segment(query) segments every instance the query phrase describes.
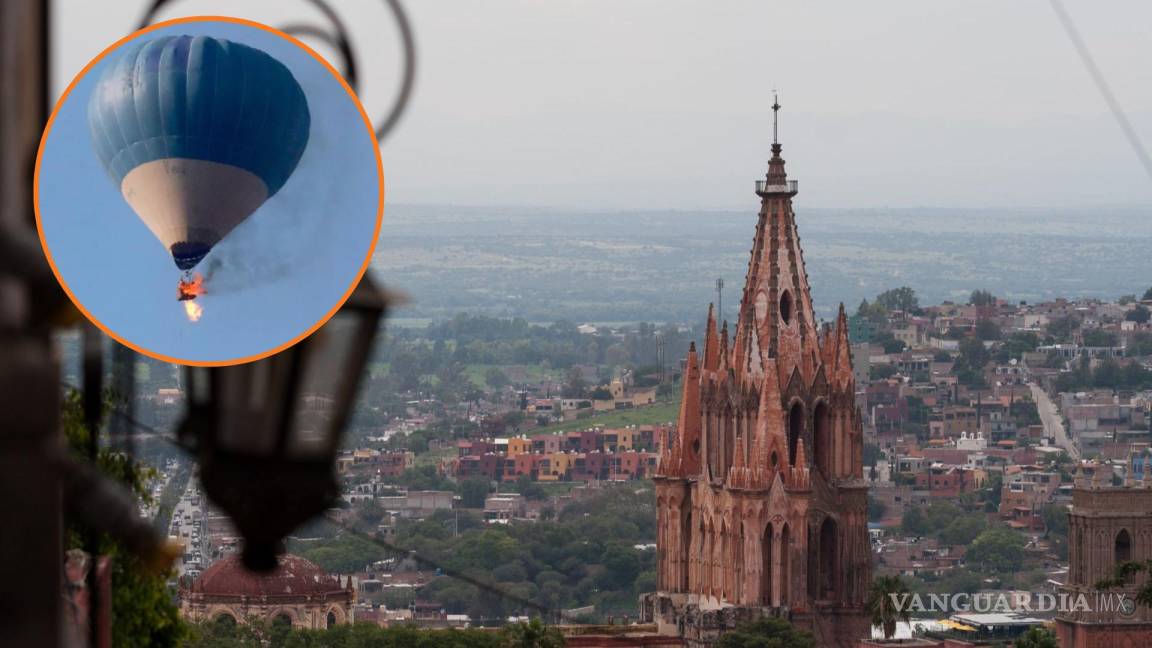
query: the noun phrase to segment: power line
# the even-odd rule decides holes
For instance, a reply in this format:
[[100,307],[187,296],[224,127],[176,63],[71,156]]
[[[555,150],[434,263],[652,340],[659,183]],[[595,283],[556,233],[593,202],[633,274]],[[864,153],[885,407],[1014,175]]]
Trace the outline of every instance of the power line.
[[1119,127],[1133,149],[1149,178],[1152,179],[1152,160],[1140,139],[1091,54],[1070,16],[1063,5],[1062,0],[1050,0],[1051,5],[1081,60],[1107,104]]
[[[358,538],[370,543],[390,553],[414,557],[417,562],[430,566],[449,578],[467,583],[481,590],[535,611],[539,612],[543,619],[548,620],[559,617],[556,611],[544,605],[501,589],[494,584],[479,579],[451,568],[414,550],[398,546],[357,529],[342,522],[329,515],[325,515],[324,520]],[[139,430],[179,447],[184,447],[178,440],[150,426],[139,421],[129,414],[118,408],[112,407],[109,411],[109,416],[115,416]],[[63,381],[65,387],[76,389],[74,385]]]
[[544,605],[501,589],[493,583],[484,581],[446,566],[415,551],[396,545],[348,525],[329,514],[323,517],[329,523],[360,539],[370,543],[391,553],[406,556],[413,556],[419,562],[434,568],[444,575],[450,578],[467,583],[483,591],[497,596],[503,599],[537,611],[543,619],[559,618],[555,610]]

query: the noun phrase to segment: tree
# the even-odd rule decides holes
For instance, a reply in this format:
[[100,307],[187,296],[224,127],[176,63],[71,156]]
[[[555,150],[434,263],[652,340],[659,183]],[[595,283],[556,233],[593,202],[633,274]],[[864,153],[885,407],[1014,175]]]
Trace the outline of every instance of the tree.
[[901,595],[910,593],[908,587],[899,576],[879,576],[873,582],[866,603],[867,610],[871,618],[872,626],[881,626],[886,640],[894,636],[898,622],[902,621],[908,623],[910,619],[910,612],[905,608],[898,608],[897,604]]
[[485,504],[485,500],[490,490],[490,485],[488,479],[478,478],[465,479],[460,485],[462,503],[465,508],[483,508]]
[[589,398],[596,400],[608,400],[613,398],[611,391],[605,387],[601,386],[592,390],[589,394]]
[[[1109,589],[1130,586],[1140,573],[1152,574],[1152,560],[1135,560],[1116,563],[1113,577],[1099,580],[1095,585],[1096,589]],[[1147,606],[1152,606],[1152,578],[1148,578],[1140,587],[1133,599],[1137,603]]]
[[387,557],[380,548],[366,540],[349,534],[342,534],[337,537],[316,542],[300,552],[301,556],[315,563],[327,572],[334,573],[351,573],[362,569],[374,562]]
[[1070,341],[1073,333],[1080,325],[1079,319],[1073,315],[1055,318],[1049,321],[1047,328],[1048,333],[1059,342],[1065,342]]
[[962,515],[954,519],[941,529],[938,536],[941,543],[949,545],[967,545],[980,535],[987,527],[987,520],[982,513]]
[[1117,346],[1117,338],[1115,333],[1101,329],[1092,329],[1083,332],[1082,336],[1084,346],[1093,347],[1112,347]]
[[998,472],[990,473],[989,479],[985,482],[985,487],[980,491],[979,496],[980,500],[984,503],[984,508],[985,512],[992,512],[997,511],[1001,502],[1003,483],[1003,478],[1002,474]]
[[1001,329],[997,323],[990,319],[985,318],[978,320],[975,329],[976,338],[986,341],[999,340],[1001,337]]
[[495,390],[501,390],[509,384],[509,381],[504,371],[497,367],[490,367],[485,374],[485,381],[488,386]]
[[1127,313],[1125,317],[1126,321],[1131,321],[1142,324],[1147,324],[1151,318],[1152,320],[1152,311],[1142,305],[1138,305],[1137,307]]
[[1142,301],[1147,301],[1152,300],[1152,287],[1149,288],[1149,289],[1145,291],[1142,297]]
[[920,536],[926,535],[927,530],[926,522],[923,514],[919,508],[910,508],[902,517],[901,527],[905,534]]
[[1133,292],[1132,294],[1126,294],[1121,296],[1118,301],[1118,305],[1129,305],[1137,301],[1136,296]]
[[1042,511],[1042,516],[1045,524],[1046,534],[1054,534],[1067,537],[1069,524],[1068,510],[1066,506],[1055,504],[1047,504]]
[[915,292],[912,288],[905,286],[899,288],[887,290],[876,297],[875,303],[882,306],[888,311],[893,311],[898,310],[903,311],[906,315],[919,310],[919,305],[918,298]]
[[[151,572],[140,558],[130,553],[116,540],[105,534],[98,541],[100,553],[109,557],[111,566],[112,614],[112,643],[117,646],[142,647],[180,645],[187,634],[187,627],[182,621],[166,585],[168,574]],[[96,459],[96,467],[109,478],[119,481],[145,502],[152,501],[146,482],[153,472],[135,464],[128,455],[101,448]],[[62,411],[62,426],[67,443],[72,451],[86,460],[84,452],[88,446],[90,433],[85,424],[80,391],[70,390],[65,394]],[[82,548],[82,531],[70,525],[66,539],[67,548]],[[112,402],[108,397],[104,403],[104,410],[110,409]]]
[[716,644],[717,648],[816,648],[816,641],[810,633],[796,629],[787,621],[775,618],[764,618],[754,622],[740,625],[734,630],[723,634]]
[[1015,332],[1006,337],[1000,348],[997,360],[1003,363],[1007,363],[1010,359],[1019,359],[1025,352],[1033,352],[1039,347],[1041,342],[1038,336],[1032,332]]
[[565,398],[583,398],[587,389],[587,384],[583,377],[583,372],[578,366],[572,366],[567,373],[567,379],[562,393]]
[[1139,356],[1152,355],[1152,333],[1144,332],[1136,332],[1129,340],[1127,350],[1128,355],[1134,357]]
[[966,555],[966,563],[980,565],[983,570],[1001,573],[1011,573],[1019,570],[1024,558],[1024,539],[1017,533],[1005,528],[996,528],[982,532],[970,545]]
[[500,648],[563,648],[565,644],[565,639],[558,628],[544,625],[539,618],[533,618],[528,622],[524,622],[506,625],[500,632]]
[[1059,648],[1059,644],[1056,636],[1051,630],[1041,626],[1034,626],[1017,638],[1015,645],[1016,648]]
[[988,306],[996,304],[996,297],[989,291],[977,289],[972,292],[969,300],[969,304],[975,306]]
[[959,345],[959,354],[954,369],[959,381],[970,387],[981,387],[985,383],[983,373],[984,368],[991,358],[989,352],[981,340],[973,338],[964,338]]
[[870,366],[869,371],[869,376],[870,380],[877,380],[890,378],[899,372],[898,368],[894,365],[882,364],[875,364]]
[[886,505],[881,501],[876,499],[869,495],[867,500],[868,512],[868,517],[869,521],[875,522],[883,519],[886,509]]

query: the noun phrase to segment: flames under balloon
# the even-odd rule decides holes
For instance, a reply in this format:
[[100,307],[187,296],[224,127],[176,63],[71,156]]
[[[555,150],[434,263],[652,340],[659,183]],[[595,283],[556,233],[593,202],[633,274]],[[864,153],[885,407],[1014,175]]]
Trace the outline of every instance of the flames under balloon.
[[196,298],[206,294],[204,286],[204,277],[199,273],[186,273],[181,278],[178,283],[177,299],[184,303],[184,308],[189,321],[195,322],[199,320],[203,313],[203,308],[200,304],[192,303]]

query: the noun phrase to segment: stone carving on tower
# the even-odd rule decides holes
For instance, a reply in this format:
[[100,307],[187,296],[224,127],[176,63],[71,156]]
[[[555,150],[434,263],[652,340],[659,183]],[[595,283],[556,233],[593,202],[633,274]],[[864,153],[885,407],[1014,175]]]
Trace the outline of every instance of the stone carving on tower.
[[683,374],[683,396],[677,430],[662,445],[655,482],[658,514],[658,592],[643,596],[643,612],[664,633],[681,635],[689,645],[706,645],[735,624],[765,615],[782,616],[814,633],[820,646],[852,646],[871,632],[863,607],[870,584],[870,549],[867,531],[867,487],[862,468],[862,426],[857,410],[846,314],[842,304],[834,326],[820,326],[815,317],[792,202],[798,183],[787,180],[779,142],[774,140],[766,178],[755,185],[761,204],[739,311],[734,327],[718,322],[710,307],[702,352],[690,345]]

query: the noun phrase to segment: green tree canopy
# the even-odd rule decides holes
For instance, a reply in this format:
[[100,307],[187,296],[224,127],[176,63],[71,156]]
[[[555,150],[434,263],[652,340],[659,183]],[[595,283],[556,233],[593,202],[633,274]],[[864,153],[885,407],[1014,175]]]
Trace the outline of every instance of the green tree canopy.
[[970,565],[978,566],[987,571],[1002,573],[1011,573],[1019,570],[1023,562],[1024,554],[1024,539],[1020,534],[1005,528],[994,528],[983,532],[972,542],[966,554],[966,562]]
[[902,311],[906,314],[914,313],[920,309],[918,298],[914,289],[906,286],[887,290],[877,296],[875,300],[876,304],[883,306],[889,312],[898,310]]
[[975,306],[987,306],[996,304],[996,298],[990,291],[978,289],[972,292],[969,299],[969,304]]
[[717,648],[816,648],[816,641],[810,633],[796,629],[785,620],[774,618],[766,618],[739,626],[734,630],[724,634],[716,644]]
[[977,338],[984,341],[1000,340],[1002,334],[999,325],[994,321],[990,319],[979,319],[974,330]]
[[463,481],[460,485],[460,492],[463,506],[466,508],[483,508],[488,494],[491,490],[490,484],[488,480],[483,478],[470,478]]
[[1056,636],[1051,630],[1040,626],[1031,628],[1016,639],[1015,648],[1059,648],[1059,644]]
[[1127,312],[1125,318],[1126,320],[1136,322],[1142,324],[1148,323],[1151,318],[1152,320],[1152,311],[1141,305],[1140,305],[1132,310]]

